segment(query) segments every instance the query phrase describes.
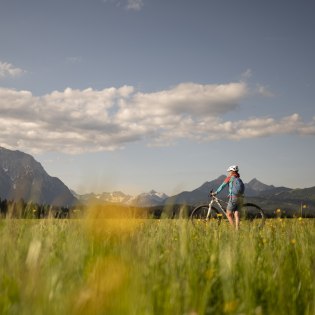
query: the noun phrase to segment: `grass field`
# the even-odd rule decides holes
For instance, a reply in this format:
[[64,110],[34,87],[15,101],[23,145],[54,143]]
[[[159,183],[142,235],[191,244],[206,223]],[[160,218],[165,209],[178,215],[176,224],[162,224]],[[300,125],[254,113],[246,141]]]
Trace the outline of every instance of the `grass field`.
[[85,219],[75,220],[56,220],[52,219],[32,220],[5,219],[0,221],[0,274],[0,314],[38,315],[67,314],[184,314],[188,315],[209,314],[315,314],[315,219],[280,219],[268,220],[262,230],[247,222],[242,222],[240,231],[234,231],[224,221],[219,227],[214,223],[194,227],[188,220],[158,220],[122,218],[107,218],[92,214]]

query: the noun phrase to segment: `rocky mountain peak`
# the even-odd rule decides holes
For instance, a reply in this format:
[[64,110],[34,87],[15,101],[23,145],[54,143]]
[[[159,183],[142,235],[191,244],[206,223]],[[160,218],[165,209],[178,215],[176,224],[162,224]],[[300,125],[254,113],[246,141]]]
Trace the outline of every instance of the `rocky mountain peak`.
[[268,185],[264,184],[255,178],[254,178],[246,185],[249,187],[253,190],[258,192],[261,191],[266,191],[266,190],[274,188],[274,186],[270,185]]
[[57,178],[49,176],[40,163],[35,160],[31,155],[18,151],[9,150],[2,147],[0,149],[0,199],[17,200],[22,199],[27,202],[33,202],[43,204],[62,206],[70,206],[76,203],[76,199],[67,187]]

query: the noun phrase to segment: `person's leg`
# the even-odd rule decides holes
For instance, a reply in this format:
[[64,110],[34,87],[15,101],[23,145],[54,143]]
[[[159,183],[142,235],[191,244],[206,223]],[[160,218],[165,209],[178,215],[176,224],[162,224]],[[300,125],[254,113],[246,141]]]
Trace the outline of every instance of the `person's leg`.
[[235,226],[237,230],[238,230],[240,223],[240,212],[243,206],[243,197],[239,197],[237,198],[236,207],[235,206],[234,210]]
[[228,210],[226,212],[229,223],[234,227],[233,214],[233,212]]
[[240,220],[239,215],[239,211],[235,211],[234,213],[235,223],[235,227],[238,231],[239,227]]
[[230,198],[227,205],[226,214],[229,222],[234,228],[234,213],[232,213],[236,210],[237,206],[237,200],[233,198]]

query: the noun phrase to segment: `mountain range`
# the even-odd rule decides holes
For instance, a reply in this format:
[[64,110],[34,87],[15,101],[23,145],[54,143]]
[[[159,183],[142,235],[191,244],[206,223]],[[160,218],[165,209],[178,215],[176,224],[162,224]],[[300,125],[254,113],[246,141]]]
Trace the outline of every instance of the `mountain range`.
[[146,207],[161,205],[163,205],[165,200],[169,197],[166,194],[157,192],[155,190],[151,190],[151,191],[134,196],[126,194],[120,191],[110,192],[104,192],[100,194],[91,193],[87,194],[80,195],[73,192],[74,195],[81,203],[86,204],[98,202],[106,203],[121,204],[133,206]]
[[59,206],[72,206],[79,201],[73,196],[73,195],[65,184],[58,178],[49,176],[40,163],[35,160],[31,155],[18,151],[13,151],[0,147],[0,199],[15,200],[23,199],[24,201]]
[[[278,208],[285,209],[292,212],[298,209],[303,205],[306,210],[304,211],[315,211],[315,187],[300,189],[294,189],[286,187],[276,187],[272,185],[266,185],[255,178],[245,184],[245,190],[246,202],[250,202],[258,204],[266,211],[273,211]],[[195,190],[181,193],[165,200],[165,204],[182,204],[184,203],[191,206],[202,203],[207,203],[209,199],[208,195],[211,190],[215,190],[221,184],[226,177],[223,175],[212,181],[206,182]],[[223,191],[218,196],[223,199],[228,194]]]
[[[216,189],[224,180],[226,176],[222,175],[216,179],[206,182],[199,187],[191,191],[185,191],[173,196],[168,196],[162,193],[158,193],[154,190],[147,193],[143,193],[137,196],[133,197],[120,192],[110,193],[105,193],[97,195],[93,194],[83,195],[75,195],[79,200],[84,202],[95,201],[110,203],[114,203],[118,202],[126,205],[133,206],[167,208],[175,207],[184,204],[190,207],[193,207],[199,204],[209,202],[209,192]],[[258,204],[267,212],[272,213],[279,208],[293,214],[300,210],[302,205],[306,215],[315,215],[315,187],[300,189],[294,189],[286,187],[276,187],[272,185],[266,185],[255,178],[245,184],[246,201]],[[221,193],[219,197],[223,199],[227,196],[227,190]],[[120,198],[119,202],[117,199],[118,194]]]
[[[129,206],[148,207],[170,207],[173,205],[185,204],[191,206],[209,201],[209,194],[210,190],[215,190],[224,180],[226,176],[222,175],[215,179],[204,183],[199,187],[191,191],[184,191],[174,196],[170,196],[152,190],[146,193],[142,193],[136,196],[131,196],[120,191],[112,192],[106,192],[99,194],[92,193],[80,195],[70,190],[59,178],[49,176],[40,163],[35,160],[31,155],[18,151],[13,151],[0,147],[0,199],[16,200],[23,199],[27,202],[31,201],[37,203],[61,206],[73,206],[77,204],[86,204],[93,202],[112,204],[121,204]],[[276,187],[272,185],[266,185],[255,178],[245,184],[246,201],[257,203],[264,209],[272,211],[278,208],[287,209],[297,209],[302,206],[310,211],[315,211],[315,187],[300,189],[294,189],[286,187]],[[226,195],[223,190],[220,196],[223,197]]]

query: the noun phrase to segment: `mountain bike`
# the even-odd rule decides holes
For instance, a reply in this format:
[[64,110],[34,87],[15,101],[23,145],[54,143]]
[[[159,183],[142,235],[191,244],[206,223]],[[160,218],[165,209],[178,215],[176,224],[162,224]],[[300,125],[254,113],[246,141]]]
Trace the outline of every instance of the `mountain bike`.
[[[223,218],[228,218],[225,210],[227,202],[212,194],[212,190],[209,194],[210,198],[209,204],[203,204],[198,206],[193,209],[190,215],[190,219],[194,225],[201,223],[215,222],[220,224]],[[264,225],[266,217],[262,208],[255,204],[251,203],[243,203],[243,204],[239,212],[240,220],[248,220],[257,223],[259,228]]]

